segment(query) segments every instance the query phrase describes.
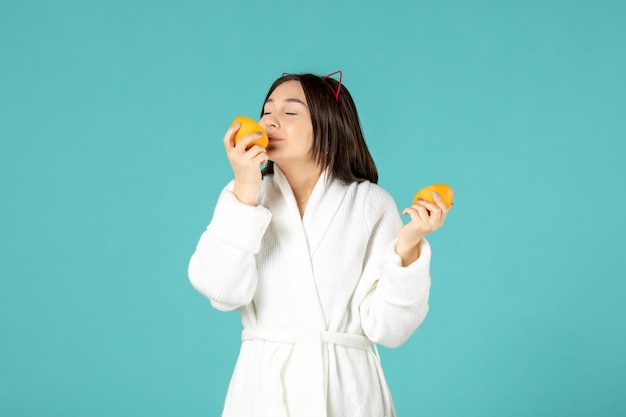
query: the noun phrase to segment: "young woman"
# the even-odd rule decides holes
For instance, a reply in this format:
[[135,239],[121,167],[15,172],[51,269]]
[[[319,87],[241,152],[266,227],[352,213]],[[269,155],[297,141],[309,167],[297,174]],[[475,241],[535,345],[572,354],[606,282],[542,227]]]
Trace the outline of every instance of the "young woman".
[[[274,82],[266,97],[260,122],[270,138],[267,150],[257,145],[245,149],[258,136],[249,134],[235,144],[233,138],[239,126],[230,127],[224,137],[224,145],[235,176],[222,192],[211,220],[188,264],[190,281],[218,310],[239,310],[243,325],[242,344],[225,403],[223,416],[302,417],[308,416],[369,417],[395,416],[392,400],[380,364],[375,344],[396,347],[405,342],[422,322],[428,312],[430,247],[424,237],[442,226],[449,210],[437,195],[437,204],[421,202],[402,211],[411,218],[404,226],[392,197],[377,185],[377,171],[363,137],[356,108],[347,88],[333,78],[307,74],[286,74]],[[262,172],[258,166],[268,164]]]

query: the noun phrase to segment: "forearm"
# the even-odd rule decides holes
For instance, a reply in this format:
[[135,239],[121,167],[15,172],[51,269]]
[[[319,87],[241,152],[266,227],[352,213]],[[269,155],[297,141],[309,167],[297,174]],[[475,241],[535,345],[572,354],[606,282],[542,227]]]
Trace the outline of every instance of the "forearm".
[[394,347],[398,346],[406,341],[424,319],[428,311],[428,302],[430,291],[430,248],[426,240],[421,240],[419,247],[420,257],[407,266],[403,266],[401,256],[394,252],[395,244],[390,246],[381,266],[377,267],[373,264],[366,272],[365,282],[373,282],[367,295],[362,301],[359,308],[363,330],[370,339],[385,346]]
[[202,236],[193,255],[190,259],[188,273],[191,284],[202,294],[208,298],[217,309],[224,310],[232,310],[249,303],[252,299],[256,290],[257,280],[256,266],[254,254],[232,246],[211,235],[210,231],[206,231]]
[[271,219],[271,213],[263,207],[259,206],[254,207],[241,203],[227,186],[220,197],[210,224],[202,235],[189,264],[189,277],[194,287],[210,299],[216,307],[221,309],[236,308],[249,302],[252,298],[256,289],[257,272],[255,255],[259,252],[262,239]]

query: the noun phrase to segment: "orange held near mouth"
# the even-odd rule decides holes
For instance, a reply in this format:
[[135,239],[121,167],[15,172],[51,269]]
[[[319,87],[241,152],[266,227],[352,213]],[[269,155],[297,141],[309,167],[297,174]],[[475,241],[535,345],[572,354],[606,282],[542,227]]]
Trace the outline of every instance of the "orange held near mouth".
[[241,125],[238,131],[236,132],[234,140],[235,144],[243,137],[247,135],[253,133],[260,132],[263,134],[247,146],[247,149],[254,145],[259,145],[265,148],[267,148],[269,142],[267,134],[264,130],[257,122],[250,118],[245,116],[237,116],[230,125],[232,126],[236,124],[236,123],[240,123]]
[[413,199],[413,204],[418,204],[418,199],[421,199],[436,204],[436,203],[432,194],[435,192],[440,196],[447,208],[451,207],[453,201],[454,193],[451,187],[445,184],[432,184],[418,191],[415,195]]

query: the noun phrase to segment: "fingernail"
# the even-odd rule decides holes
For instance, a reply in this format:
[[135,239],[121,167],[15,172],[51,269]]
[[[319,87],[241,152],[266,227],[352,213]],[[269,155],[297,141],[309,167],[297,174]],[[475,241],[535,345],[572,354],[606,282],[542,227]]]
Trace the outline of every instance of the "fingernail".
[[417,201],[421,202],[424,201],[422,198],[418,198]]
[[240,122],[236,122],[238,123],[234,124],[234,127],[238,127],[242,124]]
[[438,193],[433,191],[432,195],[433,193],[433,196],[440,197]]
[[262,136],[264,134],[261,132],[256,132],[257,137],[258,136]]

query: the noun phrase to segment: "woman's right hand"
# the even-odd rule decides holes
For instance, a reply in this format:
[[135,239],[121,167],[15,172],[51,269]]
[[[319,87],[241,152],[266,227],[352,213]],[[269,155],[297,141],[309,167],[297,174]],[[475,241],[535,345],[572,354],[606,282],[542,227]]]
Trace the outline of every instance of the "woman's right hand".
[[236,133],[241,126],[237,124],[228,129],[224,137],[224,144],[228,158],[234,173],[234,188],[233,193],[242,203],[250,205],[256,205],[256,201],[257,193],[261,183],[262,178],[260,166],[266,164],[268,160],[266,149],[258,145],[254,145],[246,149],[252,141],[258,138],[257,133],[249,134],[243,137],[235,144],[234,139]]

